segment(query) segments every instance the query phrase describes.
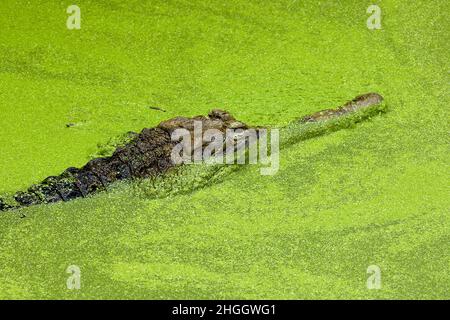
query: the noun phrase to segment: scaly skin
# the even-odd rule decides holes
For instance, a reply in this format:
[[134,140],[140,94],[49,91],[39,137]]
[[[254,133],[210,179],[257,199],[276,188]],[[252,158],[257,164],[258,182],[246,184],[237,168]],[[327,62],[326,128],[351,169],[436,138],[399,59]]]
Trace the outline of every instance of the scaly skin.
[[[192,118],[178,117],[160,123],[157,127],[144,129],[125,145],[116,149],[112,156],[93,159],[81,168],[68,168],[61,175],[48,177],[39,184],[31,186],[28,190],[17,192],[14,196],[15,204],[8,204],[0,198],[0,211],[4,211],[38,204],[69,200],[89,195],[104,190],[111,184],[117,181],[136,178],[145,178],[163,175],[176,165],[171,160],[171,152],[176,143],[171,140],[171,134],[175,129],[184,128],[192,132],[194,128],[194,121],[202,121],[202,132],[211,129],[217,129],[224,132],[228,129],[245,129],[250,128],[245,124],[238,121],[226,111],[214,110],[207,116],[197,116]],[[352,122],[363,120],[380,111],[374,107],[381,105],[383,99],[379,94],[371,93],[359,96],[336,109],[327,109],[301,118],[289,126],[295,130],[302,131],[300,139],[305,139],[346,127],[338,120],[346,118],[355,117]],[[285,144],[289,143],[290,138],[288,134],[281,143]]]

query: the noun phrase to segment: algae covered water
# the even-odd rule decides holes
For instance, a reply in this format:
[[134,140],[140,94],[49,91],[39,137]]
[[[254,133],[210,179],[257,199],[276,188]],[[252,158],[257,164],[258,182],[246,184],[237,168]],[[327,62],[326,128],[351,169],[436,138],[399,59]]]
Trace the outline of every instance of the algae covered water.
[[[244,166],[218,182],[163,197],[138,196],[131,185],[119,185],[117,189],[94,197],[0,214],[0,297],[5,298],[128,298],[234,299],[389,298],[447,298],[450,279],[447,248],[449,235],[448,170],[448,18],[449,4],[444,1],[411,2],[385,1],[378,3],[382,11],[380,29],[368,29],[366,1],[326,1],[316,4],[303,1],[116,1],[76,1],[81,10],[81,29],[67,30],[67,3],[40,1],[4,1],[0,2],[0,114],[0,194],[16,192],[72,166],[81,167],[108,140],[129,131],[138,132],[173,117],[205,114],[213,108],[223,108],[245,123],[271,127],[284,127],[300,116],[338,105],[362,92],[378,92],[388,101],[388,113],[344,130],[286,145],[280,152],[280,171],[274,176],[260,176],[259,166]],[[81,269],[81,290],[67,290],[67,267],[75,265]],[[375,265],[381,269],[382,290],[367,290],[368,268]]]

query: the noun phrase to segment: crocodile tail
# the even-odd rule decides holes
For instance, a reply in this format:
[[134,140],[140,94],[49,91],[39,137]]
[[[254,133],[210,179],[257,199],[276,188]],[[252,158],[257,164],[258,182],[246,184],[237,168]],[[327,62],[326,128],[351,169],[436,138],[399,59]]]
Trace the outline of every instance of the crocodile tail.
[[5,211],[6,211],[13,209],[18,207],[16,206],[14,206],[10,204],[6,201],[4,199],[0,198],[0,212]]
[[48,177],[40,183],[30,187],[25,191],[20,191],[14,194],[13,198],[14,205],[10,205],[4,200],[0,198],[0,212],[40,204],[71,200],[77,198],[85,197],[96,192],[106,190],[108,185],[120,180],[151,177],[163,173],[173,166],[170,157],[172,143],[169,133],[160,128],[144,129],[134,140],[124,146],[116,149],[112,156],[93,159],[81,168],[68,168],[61,175]]

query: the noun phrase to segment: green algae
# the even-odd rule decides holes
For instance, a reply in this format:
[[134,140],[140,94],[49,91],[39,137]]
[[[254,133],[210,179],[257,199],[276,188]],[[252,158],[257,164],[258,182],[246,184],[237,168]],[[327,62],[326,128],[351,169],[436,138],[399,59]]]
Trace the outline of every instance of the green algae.
[[111,138],[106,142],[97,144],[97,150],[92,154],[88,157],[91,159],[106,157],[112,156],[112,155],[117,148],[125,146],[128,143],[134,138],[137,134],[133,132],[127,132],[129,133],[124,133]]
[[[357,94],[376,90],[389,101],[389,113],[333,133],[287,145],[280,153],[280,171],[274,176],[262,177],[257,166],[241,166],[218,183],[151,200],[136,194],[131,184],[119,184],[110,192],[70,202],[31,208],[0,214],[0,297],[5,298],[136,298],[179,299],[243,298],[304,299],[319,298],[392,299],[448,298],[449,269],[448,160],[448,17],[447,1],[403,2],[382,0],[382,30],[367,30],[366,1],[321,2],[317,4],[301,1],[213,1],[207,2],[169,1],[78,1],[84,17],[81,32],[65,30],[65,5],[61,3],[1,1],[2,17],[0,81],[1,116],[0,155],[0,193],[19,190],[70,167],[84,165],[99,143],[128,131],[136,132],[173,116],[205,114],[212,108],[224,108],[246,123],[277,127],[285,126],[301,115],[336,106]],[[78,264],[82,271],[82,290],[66,290],[67,265]],[[374,264],[382,269],[382,290],[366,290],[367,267]],[[159,105],[168,112],[149,112],[147,105]],[[84,123],[67,129],[68,122]]]

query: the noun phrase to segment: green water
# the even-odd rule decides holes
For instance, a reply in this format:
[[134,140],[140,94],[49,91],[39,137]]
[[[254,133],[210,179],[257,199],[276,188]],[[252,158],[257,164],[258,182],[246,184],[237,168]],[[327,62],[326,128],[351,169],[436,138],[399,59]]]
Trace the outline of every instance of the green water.
[[[4,1],[0,3],[0,129],[0,193],[17,191],[71,166],[82,166],[101,144],[128,131],[138,131],[173,116],[205,114],[212,108],[225,108],[238,119],[251,124],[282,126],[302,115],[339,105],[360,93],[375,91],[381,93],[389,104],[389,112],[354,127],[288,146],[280,151],[280,170],[275,176],[261,176],[258,166],[248,166],[230,174],[224,181],[165,198],[151,199],[135,193],[132,186],[121,185],[111,192],[67,203],[36,207],[0,214],[0,298],[269,298],[449,298],[450,268],[450,242],[448,147],[449,22],[444,15],[450,8],[444,1],[379,1],[382,12],[382,30],[367,30],[367,1],[324,1],[318,4],[301,1],[77,1],[82,13],[82,30],[67,30],[65,9],[72,3],[56,1]],[[382,271],[382,290],[367,290],[367,266],[378,265]],[[66,289],[67,266],[78,265],[82,273],[80,290]],[[168,112],[153,110],[148,107],[157,106]]]

